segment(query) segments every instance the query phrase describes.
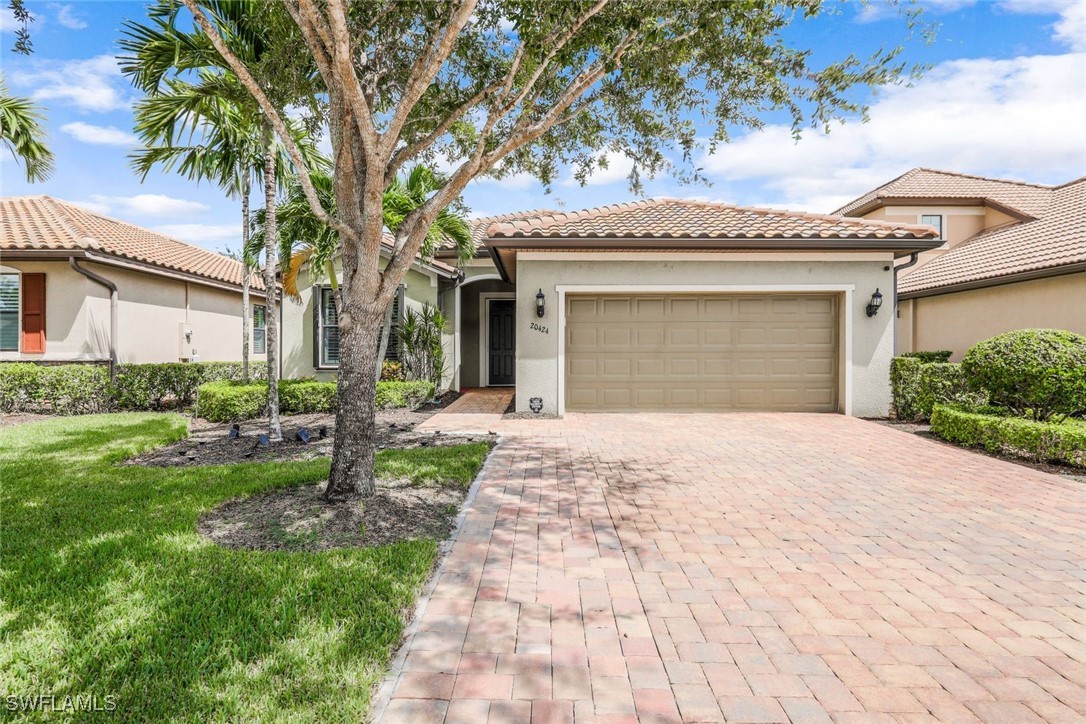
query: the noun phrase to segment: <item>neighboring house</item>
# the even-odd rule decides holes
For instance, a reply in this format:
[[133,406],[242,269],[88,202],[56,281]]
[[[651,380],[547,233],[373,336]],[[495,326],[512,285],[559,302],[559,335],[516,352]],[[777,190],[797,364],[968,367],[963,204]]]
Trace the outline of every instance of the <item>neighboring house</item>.
[[940,232],[941,246],[920,254],[916,266],[899,270],[897,352],[948,349],[957,360],[976,342],[1006,331],[1024,328],[1062,328],[1086,335],[1086,179],[1079,179],[1054,187],[917,168],[849,203],[834,213],[874,220],[932,225]]
[[[891,294],[894,261],[939,245],[928,227],[659,198],[575,212],[534,211],[476,220],[473,225],[478,256],[457,272],[452,250],[442,250],[432,264],[417,263],[405,282],[404,304],[437,303],[451,321],[447,349],[449,384],[460,387],[515,386],[517,411],[631,411],[760,410],[837,412],[861,416],[885,416],[890,402],[888,375],[892,352],[893,320],[889,308],[871,317],[865,312],[876,290]],[[285,303],[285,373],[289,376],[327,374],[334,366],[333,312],[326,312],[313,300],[329,298],[324,285],[315,285],[300,305]]]
[[[0,361],[71,362],[125,362],[232,361],[241,360],[241,264],[221,255],[48,196],[0,198]],[[253,274],[252,302],[255,327],[251,343],[252,360],[265,360],[263,285]]]

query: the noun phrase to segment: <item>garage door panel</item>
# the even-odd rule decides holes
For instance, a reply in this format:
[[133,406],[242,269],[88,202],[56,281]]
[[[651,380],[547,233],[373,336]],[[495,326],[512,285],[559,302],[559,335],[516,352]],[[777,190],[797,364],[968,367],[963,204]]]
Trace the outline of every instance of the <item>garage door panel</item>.
[[837,403],[837,301],[833,295],[625,295],[566,298],[566,401],[569,410],[770,410],[833,411]]

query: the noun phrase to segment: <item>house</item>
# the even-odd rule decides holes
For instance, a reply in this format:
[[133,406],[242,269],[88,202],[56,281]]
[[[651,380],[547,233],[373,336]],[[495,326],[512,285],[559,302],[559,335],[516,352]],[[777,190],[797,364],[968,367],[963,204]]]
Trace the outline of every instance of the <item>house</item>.
[[[0,361],[144,363],[190,361],[233,361],[241,359],[242,265],[227,257],[48,196],[0,198]],[[264,333],[265,308],[263,286],[255,274],[252,281],[253,322],[251,360],[265,360]]]
[[941,246],[919,254],[916,265],[899,270],[897,352],[946,349],[958,360],[974,343],[1000,333],[1021,328],[1060,328],[1086,335],[1086,178],[1050,186],[917,168],[843,206],[834,213],[872,220],[931,225],[940,233]]
[[[654,199],[572,212],[539,210],[477,220],[473,225],[478,254],[458,270],[452,250],[442,250],[431,264],[417,262],[405,281],[403,305],[437,304],[450,318],[446,346],[448,384],[459,387],[514,386],[517,410],[556,414],[572,411],[629,411],[760,410],[837,412],[860,416],[885,416],[890,400],[888,373],[893,351],[893,314],[877,311],[881,295],[893,289],[895,262],[940,245],[930,226],[786,212],[674,199]],[[301,305],[284,305],[285,375],[331,374],[334,369],[334,310],[326,311],[331,291],[313,282]]]

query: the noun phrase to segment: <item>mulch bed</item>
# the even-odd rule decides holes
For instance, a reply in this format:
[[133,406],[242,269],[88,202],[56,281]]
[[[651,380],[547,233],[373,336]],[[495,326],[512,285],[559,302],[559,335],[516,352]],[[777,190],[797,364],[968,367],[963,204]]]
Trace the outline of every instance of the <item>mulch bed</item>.
[[1043,462],[1039,462],[1012,456],[988,452],[981,448],[968,448],[950,442],[930,432],[930,425],[925,423],[909,422],[886,418],[874,418],[870,421],[917,435],[922,438],[959,449],[983,455],[1055,475],[1074,482],[1086,483],[1086,472],[1073,467]]
[[318,551],[335,548],[380,546],[417,538],[446,539],[451,532],[468,489],[458,486],[414,486],[409,483],[378,481],[377,492],[368,499],[327,503],[322,498],[325,484],[313,484],[278,490],[226,502],[205,515],[198,523],[199,532],[217,544],[227,547],[254,550]]
[[[282,442],[260,447],[258,443],[259,435],[267,433],[268,418],[240,422],[240,437],[229,438],[230,423],[213,423],[200,419],[191,421],[189,437],[179,442],[149,451],[128,460],[123,464],[164,467],[225,464],[290,460],[306,460],[331,455],[335,432],[335,415],[328,413],[289,416],[281,418]],[[390,410],[378,412],[376,416],[376,444],[378,449],[418,447],[424,445],[454,445],[481,440],[479,435],[470,436],[414,432],[415,427],[435,414],[442,407],[434,405],[413,410]],[[296,436],[303,427],[311,434],[309,444],[299,441]],[[318,437],[322,426],[327,431],[326,438]]]
[[33,413],[18,412],[16,413],[6,413],[0,414],[0,428],[41,421],[55,418],[56,416],[52,415]]

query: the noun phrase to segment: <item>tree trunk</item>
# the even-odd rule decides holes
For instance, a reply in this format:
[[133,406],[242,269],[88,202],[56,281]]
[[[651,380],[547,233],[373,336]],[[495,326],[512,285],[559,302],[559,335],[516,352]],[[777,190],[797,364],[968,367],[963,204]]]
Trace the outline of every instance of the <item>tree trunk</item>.
[[351,325],[340,335],[336,428],[330,476],[324,499],[331,501],[352,497],[369,497],[375,493],[374,468],[375,442],[375,395],[378,376],[373,362],[379,346],[381,314],[369,316],[354,315]]
[[264,184],[266,216],[265,221],[265,264],[263,277],[266,297],[265,331],[267,360],[269,430],[269,439],[276,442],[283,440],[280,422],[278,384],[279,380],[278,359],[278,323],[276,286],[277,252],[275,205],[276,201],[276,153],[274,132],[266,123],[263,130],[265,152],[263,180]]
[[377,380],[380,381],[383,368],[383,363],[387,353],[391,330],[391,326],[394,303],[390,303],[387,307],[384,315],[384,319],[380,337],[380,343],[376,359],[376,370]]
[[242,183],[242,218],[243,222],[242,239],[240,259],[242,267],[242,381],[245,385],[250,383],[250,366],[249,368],[251,311],[250,304],[250,270],[247,261],[247,250],[250,233],[250,205],[248,180]]

